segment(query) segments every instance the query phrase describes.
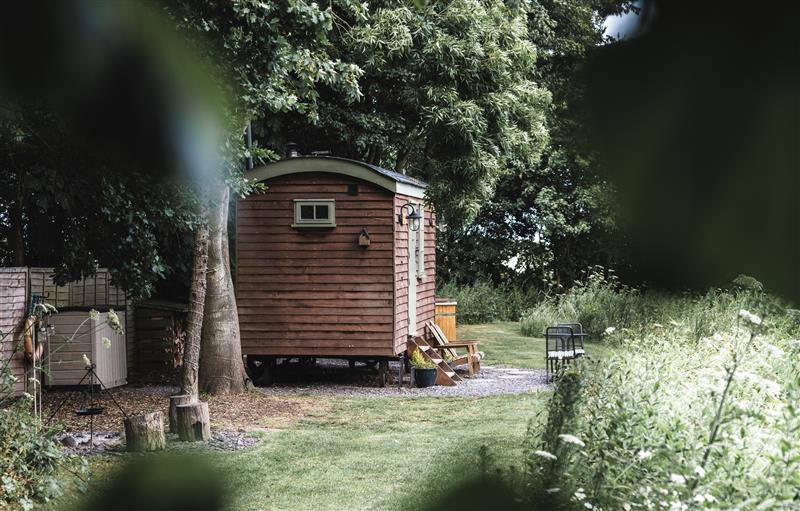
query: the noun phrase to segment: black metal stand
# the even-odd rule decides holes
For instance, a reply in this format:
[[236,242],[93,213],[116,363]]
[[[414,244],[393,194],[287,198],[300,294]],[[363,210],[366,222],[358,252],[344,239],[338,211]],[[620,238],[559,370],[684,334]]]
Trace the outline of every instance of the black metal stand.
[[65,397],[44,424],[49,424],[50,422],[64,406],[76,393],[81,392],[89,402],[89,406],[75,410],[75,416],[84,417],[88,416],[90,419],[90,447],[93,447],[93,440],[94,436],[93,421],[95,415],[103,414],[104,408],[96,405],[95,396],[95,379],[99,386],[99,390],[98,394],[105,392],[111,399],[127,420],[128,416],[126,412],[115,398],[96,373],[96,364],[92,364],[85,366],[86,372],[77,385],[81,386],[88,377],[89,379],[89,391],[76,389]]

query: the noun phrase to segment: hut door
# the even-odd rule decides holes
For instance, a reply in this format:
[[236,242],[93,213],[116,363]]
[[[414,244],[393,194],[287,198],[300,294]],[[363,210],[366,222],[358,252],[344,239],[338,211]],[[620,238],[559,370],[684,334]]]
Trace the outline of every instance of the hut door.
[[[417,233],[411,227],[412,222],[408,222],[408,308],[408,335],[417,336],[417,258],[416,254],[417,240]],[[416,204],[414,210],[417,211]]]

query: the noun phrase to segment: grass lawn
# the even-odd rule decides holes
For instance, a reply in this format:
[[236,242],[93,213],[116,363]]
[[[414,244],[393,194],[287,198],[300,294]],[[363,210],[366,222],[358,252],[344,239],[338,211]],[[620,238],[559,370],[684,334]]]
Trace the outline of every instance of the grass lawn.
[[331,399],[329,412],[304,419],[291,429],[269,434],[257,448],[243,453],[214,457],[214,466],[229,475],[227,480],[233,492],[232,508],[237,509],[275,509],[360,510],[419,509],[426,499],[436,495],[435,489],[445,489],[478,472],[480,447],[485,444],[492,459],[505,464],[521,464],[521,445],[529,419],[541,411],[546,395],[525,395],[474,399],[398,398],[367,398]]
[[[320,405],[290,427],[282,430],[253,432],[263,439],[256,447],[240,452],[212,453],[205,458],[229,491],[226,508],[237,510],[380,510],[421,509],[433,499],[479,472],[481,447],[485,446],[489,457],[496,466],[522,466],[522,444],[529,420],[544,409],[547,393],[477,398],[306,397]],[[114,469],[119,468],[119,458],[97,457],[92,462],[93,473],[100,481]],[[73,509],[77,503],[74,492],[60,503],[63,509]],[[152,491],[165,492],[169,487],[162,486]]]
[[[485,352],[486,358],[484,363],[491,365],[499,365],[523,368],[535,368],[544,369],[544,359],[545,343],[544,338],[528,337],[521,334],[519,322],[498,322],[487,324],[463,325],[458,327],[457,335],[459,339],[476,339],[481,341],[480,349]],[[587,356],[602,358],[611,353],[611,349],[605,344],[601,342],[593,342],[589,339],[585,344]]]
[[[422,509],[427,501],[479,472],[480,451],[483,445],[494,465],[522,467],[522,444],[529,421],[543,410],[549,393],[469,398],[420,397],[415,398],[303,396],[291,398],[300,402],[301,416],[292,422],[270,425],[252,433],[264,438],[256,447],[240,452],[211,453],[208,458],[229,491],[228,508],[239,510],[369,510]],[[544,340],[522,336],[516,322],[459,327],[459,337],[480,339],[487,363],[524,368],[542,368]],[[97,458],[91,463],[100,477],[119,464],[119,458]],[[608,351],[599,344],[591,343],[586,347],[590,355],[603,356]],[[68,510],[75,502],[74,493],[65,504]]]

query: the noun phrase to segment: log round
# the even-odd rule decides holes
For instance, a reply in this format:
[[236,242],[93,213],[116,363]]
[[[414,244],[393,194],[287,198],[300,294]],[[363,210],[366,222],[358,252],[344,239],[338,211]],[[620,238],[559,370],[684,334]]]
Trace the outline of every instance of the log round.
[[177,424],[177,406],[194,403],[195,398],[191,395],[186,394],[184,395],[178,395],[170,396],[169,413],[169,433],[178,433]]
[[211,436],[208,406],[207,402],[196,402],[191,404],[179,405],[176,407],[177,429],[178,435],[181,441],[205,441],[209,440]]
[[139,452],[161,450],[165,448],[166,444],[163,423],[163,413],[159,411],[143,415],[131,417],[124,420],[124,426],[127,450]]

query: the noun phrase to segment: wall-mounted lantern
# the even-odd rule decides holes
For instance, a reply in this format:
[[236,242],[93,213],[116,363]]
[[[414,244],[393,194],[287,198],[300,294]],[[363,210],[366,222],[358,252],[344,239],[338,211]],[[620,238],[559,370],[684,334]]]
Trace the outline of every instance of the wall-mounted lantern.
[[370,246],[370,235],[366,228],[363,228],[358,238],[358,245],[361,247],[366,248]]
[[[420,221],[422,220],[422,216],[418,212],[413,203],[407,203],[400,207],[400,212],[398,215],[398,223],[404,224],[404,218],[408,220],[412,231],[418,231],[420,226]],[[407,207],[409,211],[408,214],[404,217],[403,212]]]

